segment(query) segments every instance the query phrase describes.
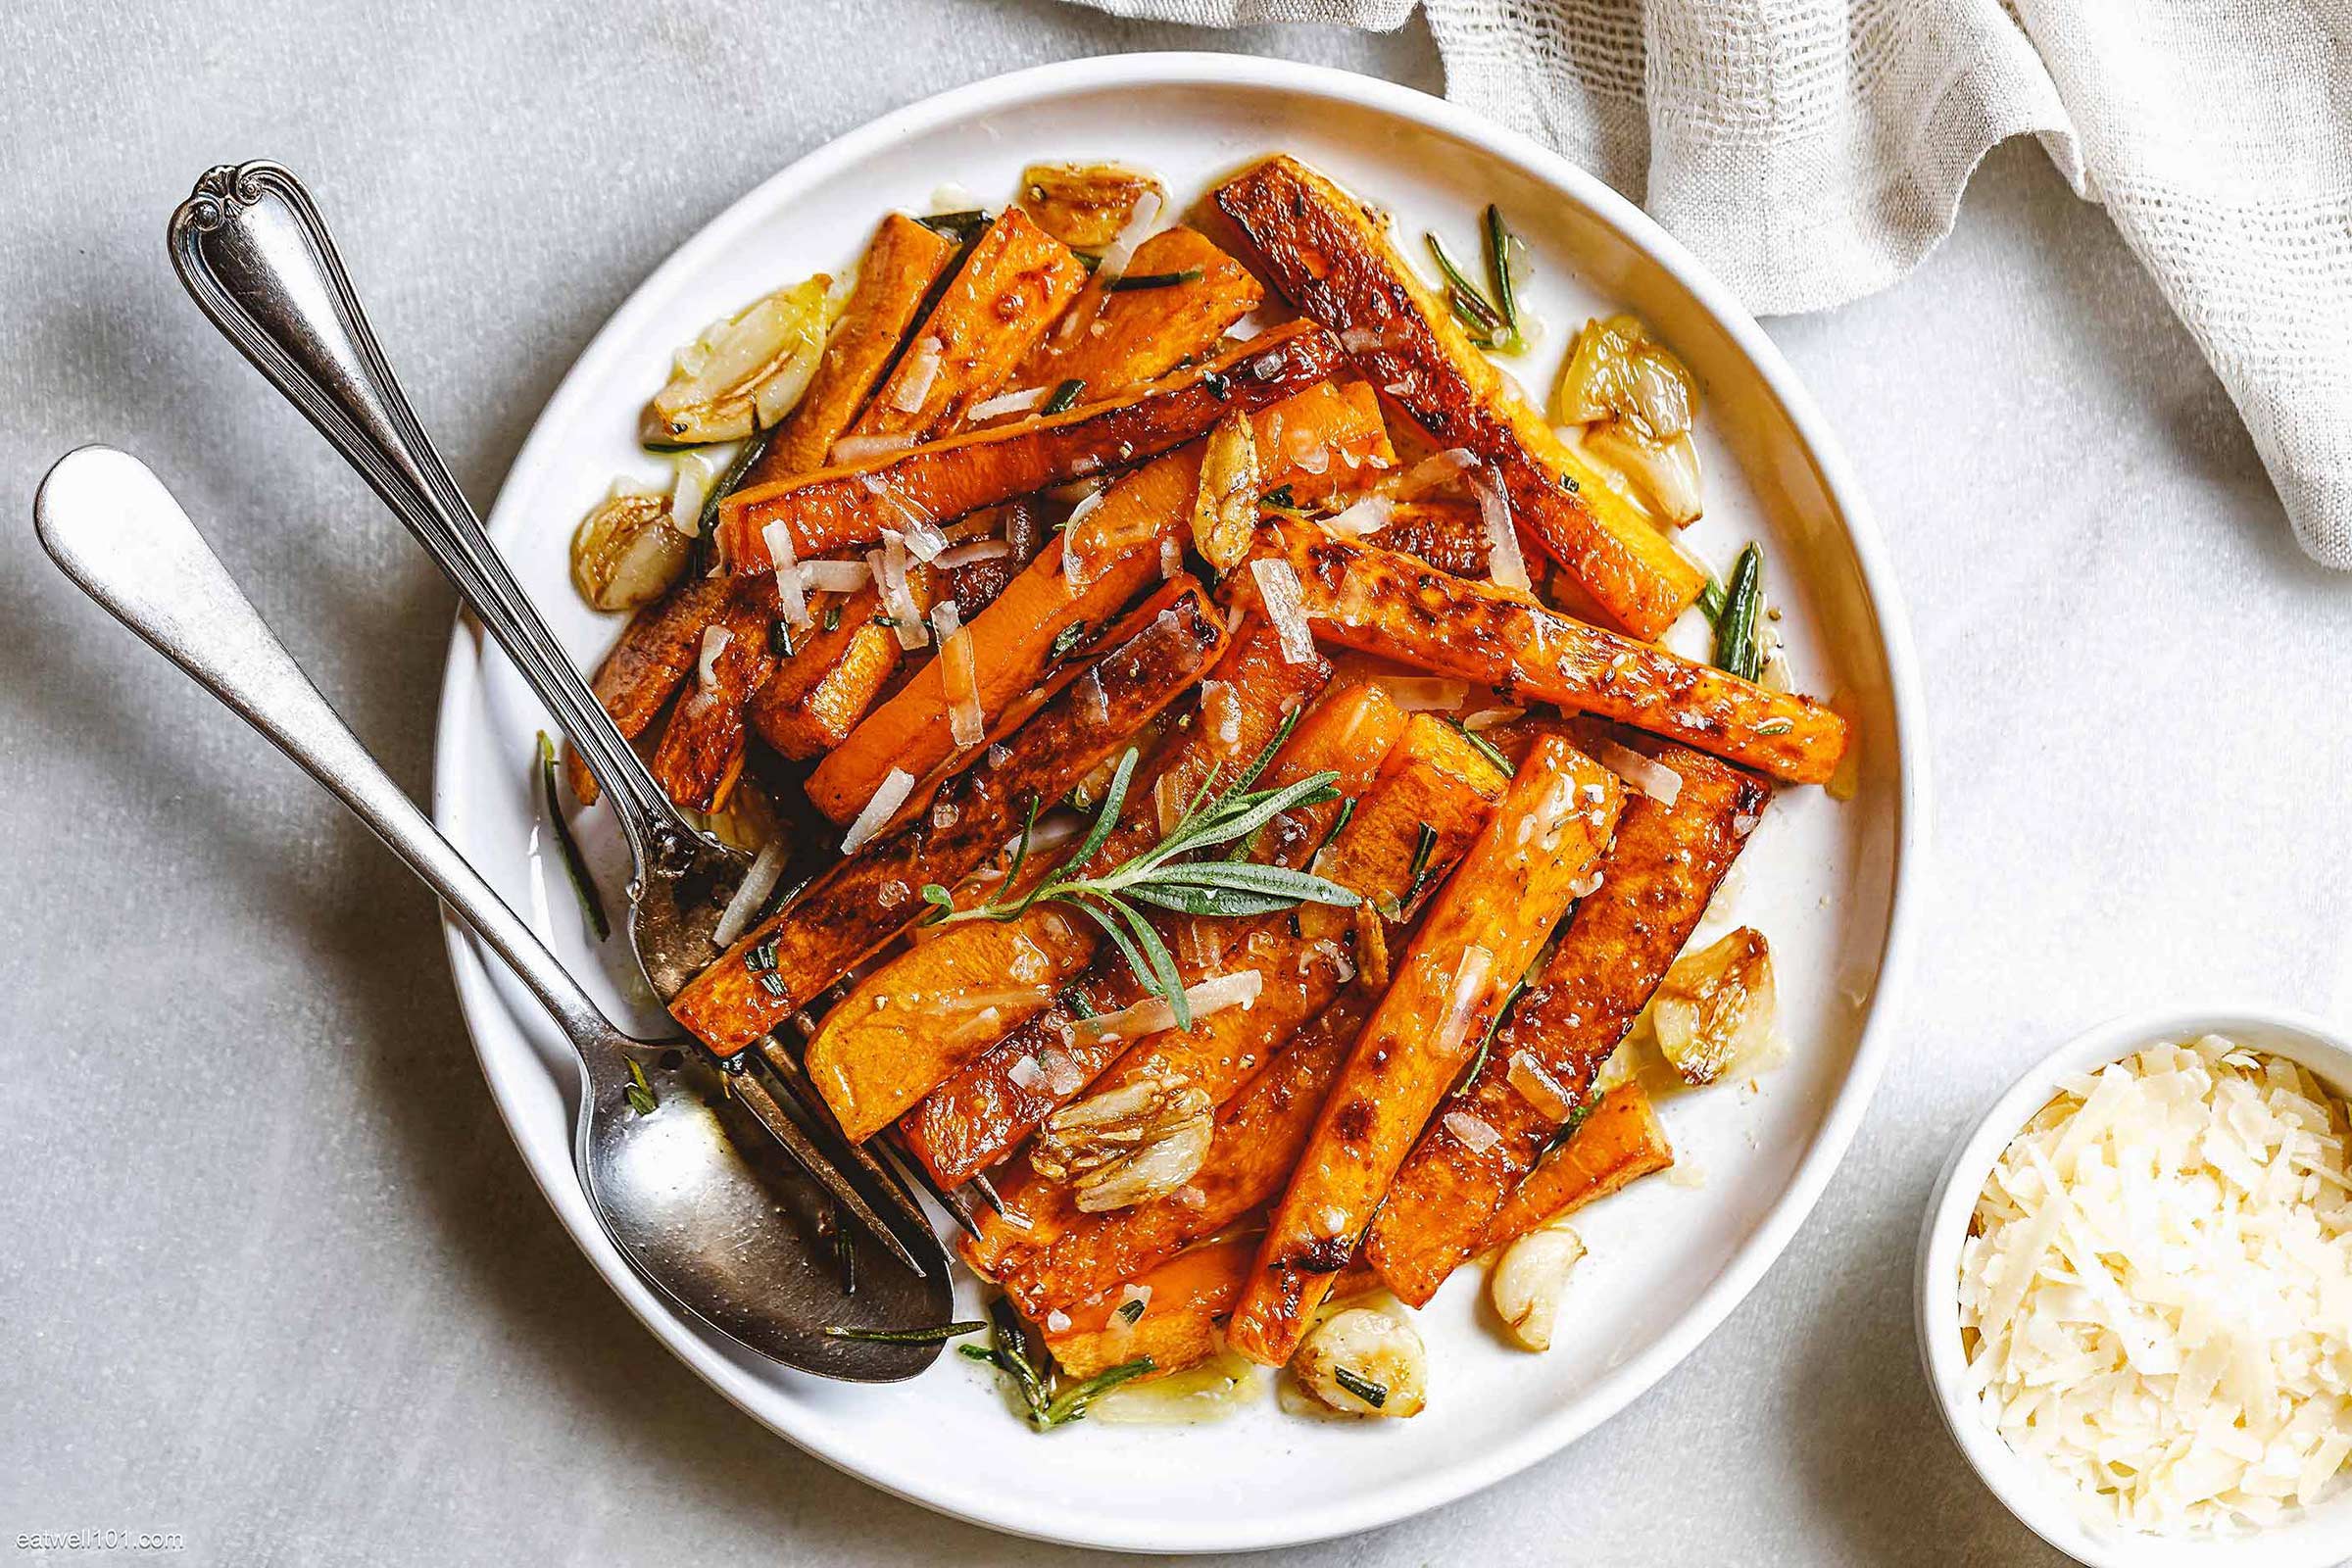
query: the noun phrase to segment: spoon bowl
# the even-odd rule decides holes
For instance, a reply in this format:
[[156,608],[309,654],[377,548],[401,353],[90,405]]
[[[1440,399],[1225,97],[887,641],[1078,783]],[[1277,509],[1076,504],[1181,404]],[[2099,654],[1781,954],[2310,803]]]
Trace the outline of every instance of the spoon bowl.
[[846,1338],[829,1330],[917,1331],[946,1323],[954,1306],[948,1268],[908,1269],[889,1242],[847,1218],[834,1195],[762,1132],[788,1113],[750,1072],[721,1072],[694,1052],[635,1039],[612,1025],[534,934],[386,774],[270,631],[159,478],[129,454],[95,445],[68,454],[47,474],[35,498],[36,533],[68,578],[283,750],[359,816],[512,967],[562,1027],[577,1056],[572,1141],[575,1171],[606,1235],[644,1279],[683,1314],[783,1364],[836,1379],[871,1382],[912,1377],[936,1359],[940,1346]]

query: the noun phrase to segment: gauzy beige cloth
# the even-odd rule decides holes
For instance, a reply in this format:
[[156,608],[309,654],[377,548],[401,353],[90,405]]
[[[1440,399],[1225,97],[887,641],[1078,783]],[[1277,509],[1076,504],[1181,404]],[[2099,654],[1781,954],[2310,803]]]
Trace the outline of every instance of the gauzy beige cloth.
[[[2034,133],[2080,195],[2101,203],[2196,339],[2242,414],[2305,551],[2329,566],[2352,570],[2352,0],[1419,0],[1443,56],[1449,98],[1544,141],[1633,198],[1710,265],[1757,314],[1804,312],[1842,303],[1897,280],[1950,229],[1967,176],[1987,150],[2012,135]],[[1081,0],[1112,13],[1206,25],[1306,21],[1394,29],[1409,17],[1415,0]]]

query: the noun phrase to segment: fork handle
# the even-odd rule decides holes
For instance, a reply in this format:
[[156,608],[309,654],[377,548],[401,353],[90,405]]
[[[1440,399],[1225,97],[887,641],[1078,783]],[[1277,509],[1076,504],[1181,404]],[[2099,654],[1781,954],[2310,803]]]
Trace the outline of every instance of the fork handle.
[[79,588],[279,747],[355,812],[510,965],[564,1030],[591,1067],[627,1041],[534,934],[376,762],[270,630],[160,479],[133,456],[94,444],[69,453],[46,475],[35,498],[35,528],[47,553]]
[[432,556],[466,604],[513,660],[614,801],[639,870],[671,864],[697,838],[580,677],[503,561],[416,417],[378,346],[323,220],[300,180],[275,163],[259,161],[208,171],[170,220],[169,249],[181,282],[214,324],[327,437]]

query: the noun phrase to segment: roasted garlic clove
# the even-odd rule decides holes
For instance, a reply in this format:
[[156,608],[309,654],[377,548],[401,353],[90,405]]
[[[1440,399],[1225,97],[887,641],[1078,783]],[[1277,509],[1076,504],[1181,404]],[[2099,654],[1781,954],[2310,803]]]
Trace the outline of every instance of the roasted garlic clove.
[[1662,444],[1687,433],[1692,427],[1697,402],[1695,381],[1675,355],[1654,340],[1643,322],[1628,314],[1588,322],[1577,337],[1555,392],[1554,416],[1562,422],[1580,424],[1618,419],[1630,421],[1641,438]]
[[1075,250],[1099,251],[1111,244],[1127,225],[1145,194],[1165,198],[1160,182],[1150,173],[1110,164],[1079,165],[1033,165],[1023,172],[1023,206],[1040,227]]
[[1769,948],[1761,932],[1742,926],[1702,951],[1685,955],[1669,969],[1652,1003],[1652,1021],[1661,1052],[1686,1083],[1705,1085],[1767,1043],[1778,999]]
[[1679,528],[1703,514],[1701,475],[1694,444],[1688,432],[1661,444],[1642,436],[1631,420],[1609,419],[1587,426],[1581,442],[1584,453],[1614,473],[1656,517]]
[[798,402],[816,369],[838,305],[828,276],[820,274],[761,298],[734,317],[714,323],[678,354],[670,379],[647,406],[642,422],[642,439],[656,447],[700,445],[742,439],[778,422]]
[[1426,1404],[1427,1354],[1418,1333],[1407,1323],[1372,1308],[1354,1307],[1337,1312],[1307,1336],[1290,1363],[1300,1386],[1332,1410],[1359,1416],[1404,1418],[1418,1414]]
[[1251,422],[1246,414],[1230,413],[1213,427],[1205,443],[1192,523],[1193,540],[1199,553],[1220,572],[1231,570],[1248,556],[1257,523],[1260,471]]
[[1522,1235],[1501,1252],[1491,1269],[1488,1282],[1491,1301],[1514,1341],[1525,1349],[1542,1352],[1550,1345],[1559,1302],[1573,1269],[1587,1251],[1576,1231],[1555,1221]]
[[623,480],[586,515],[575,531],[570,548],[571,578],[582,597],[600,611],[628,611],[647,605],[666,591],[688,565],[693,541],[673,524],[671,496],[628,488]]
[[1623,482],[1619,485],[1665,522],[1680,527],[1702,514],[1700,468],[1691,434],[1697,404],[1696,382],[1678,358],[1653,338],[1643,323],[1628,315],[1589,322],[1579,334],[1555,391],[1553,415],[1560,422],[1582,426],[1585,452]]
[[1047,1119],[1030,1151],[1033,1166],[1049,1179],[1073,1183],[1079,1207],[1086,1212],[1102,1212],[1173,1194],[1200,1169],[1212,1138],[1214,1105],[1206,1092],[1178,1078],[1146,1071],[1124,1085],[1063,1106]]
[[1092,1171],[1075,1182],[1076,1203],[1081,1212],[1105,1212],[1167,1197],[1185,1186],[1201,1167],[1213,1138],[1213,1123],[1205,1113],[1158,1133],[1133,1153]]

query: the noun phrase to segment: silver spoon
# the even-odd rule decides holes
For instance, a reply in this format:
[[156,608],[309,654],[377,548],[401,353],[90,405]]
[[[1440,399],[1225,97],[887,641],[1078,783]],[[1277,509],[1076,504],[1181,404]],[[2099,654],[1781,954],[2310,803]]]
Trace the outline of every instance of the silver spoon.
[[[514,969],[570,1039],[578,1065],[572,1145],[573,1168],[604,1230],[642,1278],[678,1310],[778,1361],[829,1377],[859,1381],[901,1380],[926,1368],[940,1347],[837,1337],[828,1328],[918,1330],[947,1322],[954,1300],[947,1267],[911,1272],[863,1232],[844,1232],[857,1273],[854,1296],[832,1257],[811,1243],[828,1196],[739,1122],[744,1095],[721,1093],[717,1073],[695,1054],[633,1039],[613,1026],[527,927],[375,762],[261,619],[161,481],[132,456],[92,445],[60,460],[35,496],[36,530],[46,551],[75,584],[282,749],[359,815]],[[650,1115],[631,1106],[633,1059],[656,1102]]]
[[[378,347],[330,235],[304,185],[278,164],[253,162],[210,170],[170,220],[169,239],[173,268],[203,312],[354,466],[426,549],[582,755],[619,821],[632,860],[626,927],[633,954],[655,994],[665,1003],[719,956],[711,937],[749,860],[684,819],[603,710],[509,570],[420,425]],[[771,1039],[724,1064],[750,1112],[849,1212],[913,1270],[946,1270],[946,1257],[921,1210],[897,1174],[842,1135],[783,1047]],[[741,1072],[753,1060],[769,1070],[763,1082]]]

